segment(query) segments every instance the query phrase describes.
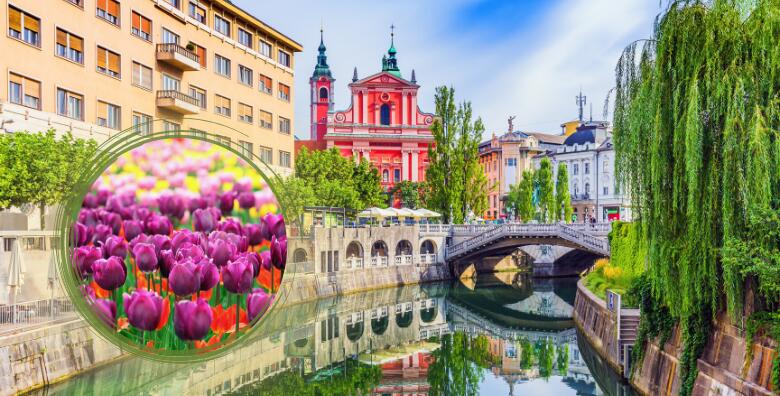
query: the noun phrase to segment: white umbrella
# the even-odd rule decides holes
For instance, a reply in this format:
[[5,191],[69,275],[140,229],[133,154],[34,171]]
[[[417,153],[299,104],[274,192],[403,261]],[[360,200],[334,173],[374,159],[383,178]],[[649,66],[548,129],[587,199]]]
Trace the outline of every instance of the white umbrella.
[[[9,305],[14,305],[16,301],[16,295],[20,292],[20,288],[24,282],[24,278],[25,266],[21,254],[21,250],[19,246],[19,239],[17,238],[14,242],[12,249],[11,260],[9,268],[8,280],[7,284],[9,287]],[[11,308],[13,309],[11,313],[13,323],[16,323],[16,315],[15,308]]]
[[416,217],[416,213],[412,210],[407,208],[402,208],[398,209],[394,208],[391,208],[396,214],[397,217],[412,217],[412,218]]
[[430,218],[441,217],[441,214],[438,213],[424,208],[414,210],[421,216],[419,217]]
[[358,213],[358,217],[365,217],[382,218],[395,216],[395,212],[386,209],[382,209],[377,207],[372,207]]
[[53,290],[59,278],[59,275],[57,270],[56,259],[56,255],[52,252],[50,257],[48,269],[48,286]]

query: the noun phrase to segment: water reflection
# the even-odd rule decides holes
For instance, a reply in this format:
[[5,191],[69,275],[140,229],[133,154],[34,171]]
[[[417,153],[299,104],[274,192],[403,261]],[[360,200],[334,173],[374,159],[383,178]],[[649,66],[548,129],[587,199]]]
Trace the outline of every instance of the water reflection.
[[367,394],[493,395],[548,394],[571,395],[627,394],[631,390],[580,341],[570,316],[577,283],[572,279],[535,280],[515,274],[482,277],[471,284],[438,284],[407,286],[294,304],[290,302],[273,310],[250,344],[225,357],[198,365],[152,364],[136,358],[128,358],[38,392],[58,395],[94,393],[104,395],[140,394],[251,395],[330,395]]

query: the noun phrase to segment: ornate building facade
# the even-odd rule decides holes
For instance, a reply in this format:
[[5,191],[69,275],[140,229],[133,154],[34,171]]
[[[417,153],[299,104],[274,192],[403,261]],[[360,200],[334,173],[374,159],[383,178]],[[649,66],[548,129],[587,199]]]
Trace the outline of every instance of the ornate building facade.
[[382,187],[388,190],[401,181],[424,182],[428,163],[427,149],[434,141],[430,130],[435,116],[420,110],[417,103],[419,86],[413,69],[409,80],[404,78],[398,65],[397,54],[391,33],[391,46],[382,60],[382,70],[360,79],[356,68],[351,82],[348,86],[351,96],[351,102],[345,110],[334,111],[333,93],[335,80],[327,63],[326,48],[322,39],[319,48],[318,61],[310,81],[311,93],[311,142],[300,143],[314,148],[337,148],[343,156],[368,160],[380,171]]

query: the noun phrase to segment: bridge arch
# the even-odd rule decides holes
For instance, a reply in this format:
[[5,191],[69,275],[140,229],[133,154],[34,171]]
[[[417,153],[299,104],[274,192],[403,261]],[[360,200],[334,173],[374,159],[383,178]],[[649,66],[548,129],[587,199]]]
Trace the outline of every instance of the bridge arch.
[[306,262],[307,260],[307,254],[306,250],[302,248],[299,248],[294,251],[293,256],[293,262],[296,263]]
[[346,330],[347,336],[350,341],[355,342],[359,340],[362,336],[364,331],[364,321],[360,320],[346,326]]
[[404,312],[398,312],[395,317],[396,325],[400,328],[405,328],[409,327],[412,323],[413,319],[413,311],[406,311]]
[[388,255],[388,249],[387,245],[384,241],[380,240],[379,240],[375,242],[374,242],[371,249],[371,256],[374,257],[387,257]]
[[359,241],[353,241],[348,244],[346,251],[346,258],[363,258],[363,248]]
[[420,319],[425,323],[431,323],[437,318],[438,312],[435,305],[431,307],[423,308],[420,311]]
[[426,239],[421,243],[420,250],[420,254],[437,254],[437,247],[436,243],[432,240],[430,239]]
[[413,255],[413,249],[412,245],[409,241],[404,239],[404,240],[399,241],[397,245],[396,246],[395,255],[398,256],[406,256]]
[[372,319],[371,324],[372,332],[376,335],[382,335],[388,329],[389,319],[387,315],[385,315],[378,318]]

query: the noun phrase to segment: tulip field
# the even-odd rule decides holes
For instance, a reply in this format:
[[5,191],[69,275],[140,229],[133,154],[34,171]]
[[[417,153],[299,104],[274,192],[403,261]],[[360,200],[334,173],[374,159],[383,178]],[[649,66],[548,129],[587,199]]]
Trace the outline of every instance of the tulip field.
[[103,172],[84,198],[74,226],[71,267],[81,287],[81,294],[110,330],[116,332],[122,339],[150,352],[195,350],[205,352],[218,349],[242,336],[269,308],[279,287],[286,263],[287,247],[285,224],[275,197],[263,178],[255,169],[227,149],[200,140],[178,138],[153,141],[124,154]]

